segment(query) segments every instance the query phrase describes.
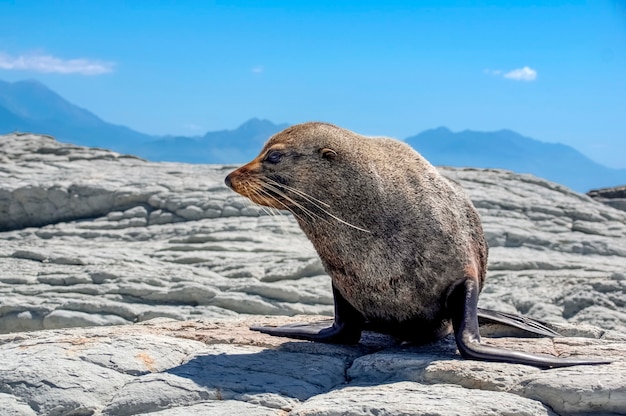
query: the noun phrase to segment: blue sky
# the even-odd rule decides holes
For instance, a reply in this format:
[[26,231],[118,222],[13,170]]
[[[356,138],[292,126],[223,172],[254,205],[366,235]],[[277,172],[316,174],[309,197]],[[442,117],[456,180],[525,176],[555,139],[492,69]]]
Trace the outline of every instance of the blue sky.
[[557,1],[184,1],[12,1],[0,0],[0,79],[7,81],[36,78],[70,101],[108,120],[146,133],[196,135],[213,130],[234,128],[251,117],[267,118],[275,122],[329,121],[365,134],[404,138],[430,128],[446,126],[455,131],[467,129],[490,131],[506,128],[543,141],[568,143],[604,165],[626,168],[626,1],[617,0]]

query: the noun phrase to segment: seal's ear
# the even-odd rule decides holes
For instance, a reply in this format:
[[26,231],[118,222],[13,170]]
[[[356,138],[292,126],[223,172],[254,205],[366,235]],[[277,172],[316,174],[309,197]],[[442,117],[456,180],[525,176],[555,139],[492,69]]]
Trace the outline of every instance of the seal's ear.
[[323,158],[329,160],[333,160],[337,155],[336,151],[330,148],[322,148],[321,150],[320,148],[320,153]]

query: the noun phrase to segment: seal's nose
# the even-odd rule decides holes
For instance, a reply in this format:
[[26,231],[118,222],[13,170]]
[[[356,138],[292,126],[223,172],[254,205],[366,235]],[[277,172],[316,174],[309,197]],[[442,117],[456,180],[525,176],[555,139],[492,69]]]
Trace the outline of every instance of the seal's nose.
[[226,177],[224,181],[226,185],[227,186],[232,189],[233,189],[232,185],[231,178],[232,173],[227,176]]

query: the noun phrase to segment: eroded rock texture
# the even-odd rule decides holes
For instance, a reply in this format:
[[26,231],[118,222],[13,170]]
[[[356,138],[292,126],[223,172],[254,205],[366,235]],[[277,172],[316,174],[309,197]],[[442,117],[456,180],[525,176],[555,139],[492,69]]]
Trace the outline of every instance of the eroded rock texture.
[[[275,338],[248,331],[249,324],[278,324],[332,315],[330,283],[316,254],[289,215],[272,216],[226,189],[222,179],[233,167],[148,162],[107,151],[62,144],[44,136],[12,135],[0,137],[0,334],[0,410],[0,414],[23,415],[99,414],[112,415],[149,414],[173,415],[236,414],[261,415],[450,415],[454,414],[517,415],[626,414],[626,213],[535,177],[494,170],[442,169],[444,174],[464,185],[481,213],[491,249],[488,279],[480,303],[484,307],[525,314],[549,321],[566,337],[554,339],[485,338],[486,342],[506,347],[555,355],[611,358],[614,364],[542,371],[528,366],[460,360],[452,337],[425,347],[403,345],[390,338],[368,332],[357,346],[333,346]],[[159,317],[179,320],[144,322]]]
[[[188,319],[196,317],[225,317],[240,314],[332,314],[330,283],[313,248],[288,214],[271,215],[225,188],[222,180],[233,167],[149,162],[103,150],[66,145],[44,136],[11,135],[0,138],[0,332],[138,322],[157,317]],[[472,169],[442,169],[444,174],[464,185],[481,213],[491,249],[488,280],[480,301],[483,307],[521,313],[554,322],[577,322],[626,332],[626,213],[596,202],[589,197],[534,177],[494,170]]]
[[[598,366],[582,366],[551,370],[540,370],[529,366],[469,361],[458,358],[452,337],[425,347],[402,345],[390,338],[370,333],[365,334],[360,345],[352,346],[335,346],[270,337],[247,329],[251,323],[284,324],[295,320],[283,317],[256,317],[188,321],[184,322],[159,320],[134,325],[79,328],[0,335],[0,414],[33,415],[89,414],[106,415],[288,415],[516,415],[623,414],[626,410],[626,336],[607,330],[600,339],[583,337],[548,339],[492,338],[490,344],[557,355],[611,358],[615,363]],[[563,333],[576,328],[565,325],[560,327]],[[299,316],[296,320],[319,319]]]

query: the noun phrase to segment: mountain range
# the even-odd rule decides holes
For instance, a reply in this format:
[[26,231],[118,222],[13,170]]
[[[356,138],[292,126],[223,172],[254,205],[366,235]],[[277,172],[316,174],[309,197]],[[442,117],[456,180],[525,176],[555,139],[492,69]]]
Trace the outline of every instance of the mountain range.
[[[187,137],[177,136],[155,136],[141,133],[124,126],[108,123],[92,113],[69,102],[36,80],[28,80],[11,83],[0,81],[0,135],[16,131],[48,134],[59,140],[86,146],[107,148],[119,152],[132,154],[154,161],[173,161],[193,163],[242,163],[255,156],[269,136],[285,128],[289,124],[275,124],[270,121],[253,118],[235,129],[209,132],[202,136]],[[585,192],[591,189],[626,184],[626,169],[613,169],[600,165],[567,145],[543,142],[526,137],[509,130],[490,132],[465,131],[453,132],[443,126],[423,132],[404,140],[436,165],[465,166],[484,168],[501,168],[523,173],[530,173],[565,185],[579,192]]]

